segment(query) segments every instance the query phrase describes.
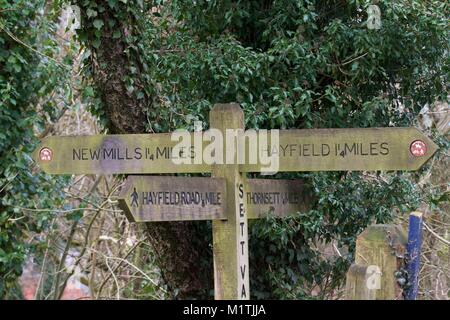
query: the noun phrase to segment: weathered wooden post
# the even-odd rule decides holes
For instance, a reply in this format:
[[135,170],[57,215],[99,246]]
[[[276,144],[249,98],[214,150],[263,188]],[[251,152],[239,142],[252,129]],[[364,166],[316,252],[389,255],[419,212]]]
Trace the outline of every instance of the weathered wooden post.
[[401,289],[398,285],[395,273],[402,267],[403,259],[406,249],[406,236],[400,227],[395,225],[385,225],[380,224],[370,226],[359,235],[356,242],[355,262],[349,270],[347,275],[346,298],[350,300],[363,300],[367,299],[386,300],[392,300],[399,299],[402,293]]
[[[379,278],[380,274],[378,273],[379,269],[374,267],[372,271],[368,266],[355,264],[353,263],[350,267],[347,273],[346,284],[345,290],[347,295],[346,298],[350,300],[376,300],[376,290],[379,289]],[[367,284],[372,282],[373,286],[367,285]]]
[[[246,205],[244,201],[244,195],[245,173],[240,173],[237,158],[237,148],[238,142],[237,135],[231,141],[227,140],[223,147],[223,155],[234,153],[232,164],[212,164],[212,177],[226,178],[227,207],[226,220],[213,220],[212,224],[213,230],[214,284],[215,288],[215,299],[249,299],[248,241]],[[226,130],[244,130],[244,115],[242,109],[236,104],[217,104],[210,112],[210,126],[221,131],[223,136],[226,137]],[[234,141],[234,146],[227,145]]]
[[420,266],[420,257],[422,241],[422,228],[423,220],[421,212],[411,212],[409,219],[409,230],[408,234],[407,257],[408,289],[407,287],[405,298],[407,300],[415,300],[417,296],[418,288],[418,281]]

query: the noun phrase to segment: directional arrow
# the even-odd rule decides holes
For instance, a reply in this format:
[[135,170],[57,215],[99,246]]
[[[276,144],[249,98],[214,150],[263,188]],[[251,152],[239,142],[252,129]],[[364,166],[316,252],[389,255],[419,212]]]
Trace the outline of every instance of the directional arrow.
[[[279,144],[264,146],[262,152],[270,152],[274,155],[278,155],[279,163],[278,171],[282,172],[303,171],[361,171],[384,170],[417,170],[435,153],[438,148],[436,144],[416,128],[361,128],[339,129],[307,129],[279,130]],[[260,172],[262,164],[243,164],[241,168],[242,172]],[[247,156],[249,152],[256,152],[251,150],[246,150]]]
[[119,195],[119,205],[129,220],[133,222],[168,221],[205,220],[222,219],[226,219],[226,196],[225,179],[219,178],[197,177],[148,176],[129,176]]
[[44,138],[40,145],[33,153],[33,158],[45,172],[52,174],[111,174],[126,173],[131,174],[154,173],[197,173],[210,171],[210,167],[204,164],[176,164],[173,158],[188,158],[192,156],[194,149],[183,149],[179,154],[173,154],[172,150],[179,141],[171,141],[171,133],[159,133],[157,134],[134,134],[112,135],[70,136],[52,136]]
[[[212,220],[216,219],[225,220],[226,199],[225,180],[221,178],[195,177],[147,176],[129,176],[118,197],[120,207],[131,222],[171,221],[192,220]],[[244,186],[244,200],[246,204],[248,219],[255,219],[262,218],[269,215],[281,217],[309,210],[313,201],[301,180],[269,179],[247,179]]]

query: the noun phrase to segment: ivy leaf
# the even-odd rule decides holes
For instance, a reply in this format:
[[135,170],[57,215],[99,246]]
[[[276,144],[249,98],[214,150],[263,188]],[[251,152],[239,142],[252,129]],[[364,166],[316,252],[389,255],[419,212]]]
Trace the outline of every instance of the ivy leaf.
[[112,37],[114,38],[112,39],[117,39],[121,37],[121,31],[119,30],[115,30]]
[[92,42],[93,46],[97,49],[99,48],[101,43],[100,39],[96,38],[98,39],[96,39]]
[[93,97],[95,96],[93,87],[89,86],[85,87],[85,88],[83,92],[83,97],[85,98],[89,97]]
[[99,30],[103,27],[104,23],[101,19],[95,19],[93,23],[94,27]]
[[117,0],[108,0],[108,5],[109,3],[110,8],[114,9],[117,4]]
[[88,8],[86,12],[86,13],[89,18],[96,17],[97,15],[97,11],[93,10],[89,8]]

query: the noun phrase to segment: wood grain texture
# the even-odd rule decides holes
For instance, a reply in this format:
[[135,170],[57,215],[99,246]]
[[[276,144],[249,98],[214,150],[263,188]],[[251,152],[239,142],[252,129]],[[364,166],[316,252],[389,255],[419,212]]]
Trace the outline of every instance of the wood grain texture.
[[226,219],[226,196],[225,179],[218,178],[196,177],[147,176],[129,176],[119,196],[120,206],[131,222],[170,221],[203,220]]
[[376,289],[370,289],[367,285],[368,281],[370,281],[369,266],[355,264],[353,263],[350,267],[346,275],[346,285],[345,289],[346,297],[345,295],[346,300],[375,300],[376,296]]
[[[192,150],[177,155],[172,153],[173,148],[177,145],[179,141],[171,141],[171,133],[158,133],[156,134],[134,134],[112,135],[72,136],[54,136],[43,139],[39,148],[34,151],[33,158],[45,172],[52,174],[116,174],[120,173],[135,174],[151,173],[155,174],[164,173],[198,173],[210,171],[210,166],[203,164],[177,164],[172,160],[176,157],[188,158],[192,156]],[[43,148],[49,148],[52,152],[54,158],[50,161],[41,161],[39,154]]]
[[[352,128],[348,129],[295,129],[279,131],[279,144],[258,146],[259,142],[245,144],[245,161],[239,165],[240,172],[262,172],[260,155],[268,150],[274,155],[279,157],[279,171],[342,171],[383,170],[418,170],[436,151],[438,146],[416,128],[369,128],[363,129]],[[172,151],[179,141],[172,141],[170,132],[156,134],[140,134],[46,137],[33,154],[33,158],[45,172],[53,174],[110,174],[125,173],[130,174],[157,173],[192,173],[211,172],[211,165],[204,162],[177,164],[173,160],[179,158],[190,158],[196,152],[194,148],[194,136],[202,133],[191,133],[192,145],[181,154]],[[410,151],[411,143],[418,140],[423,141],[427,147],[423,156],[414,156]],[[40,160],[40,152],[44,147],[51,150],[53,157],[51,161]],[[198,152],[202,154],[210,142],[203,141]],[[251,164],[249,154],[258,153],[257,160]]]
[[[215,220],[212,221],[213,233],[214,279],[215,297],[216,300],[231,299],[249,299],[250,295],[249,288],[248,242],[247,223],[245,204],[239,196],[239,186],[244,185],[245,181],[245,177],[239,171],[238,165],[234,164],[227,165],[212,165],[212,177],[226,178],[227,206],[227,221]],[[210,121],[211,127],[224,131],[227,129],[244,129],[244,119],[242,109],[236,104],[230,104],[220,105],[215,105],[210,114]],[[240,216],[240,209],[243,209],[244,216]],[[242,230],[240,223],[243,223]],[[242,294],[245,289],[245,295]]]
[[245,186],[245,197],[248,219],[256,219],[265,217],[271,215],[279,217],[283,217],[310,210],[313,200],[313,198],[305,187],[302,180],[270,179],[247,179]]
[[375,300],[396,300],[402,298],[402,290],[398,285],[394,273],[402,267],[403,257],[405,253],[407,240],[404,232],[399,226],[378,224],[372,225],[365,229],[357,238],[355,256],[355,264],[362,266],[378,266],[381,271],[381,287],[376,293]]
[[[306,171],[354,171],[377,170],[417,170],[438,150],[437,145],[416,128],[389,128],[376,128],[322,129],[292,129],[279,131],[279,145],[263,147],[264,150],[271,150],[279,155],[279,172]],[[411,155],[410,149],[411,143],[417,140],[423,141],[427,147],[426,153],[419,157]],[[245,164],[241,166],[241,172],[261,172],[261,164]]]

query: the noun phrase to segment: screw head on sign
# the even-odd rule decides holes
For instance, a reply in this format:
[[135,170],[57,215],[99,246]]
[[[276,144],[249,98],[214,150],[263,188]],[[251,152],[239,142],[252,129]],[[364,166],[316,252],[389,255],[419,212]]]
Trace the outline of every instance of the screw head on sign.
[[40,150],[39,157],[41,161],[51,161],[53,155],[52,150],[46,147]]
[[422,156],[424,156],[427,150],[427,146],[426,145],[423,141],[419,140],[416,140],[412,142],[410,146],[410,151],[412,155],[417,157]]

